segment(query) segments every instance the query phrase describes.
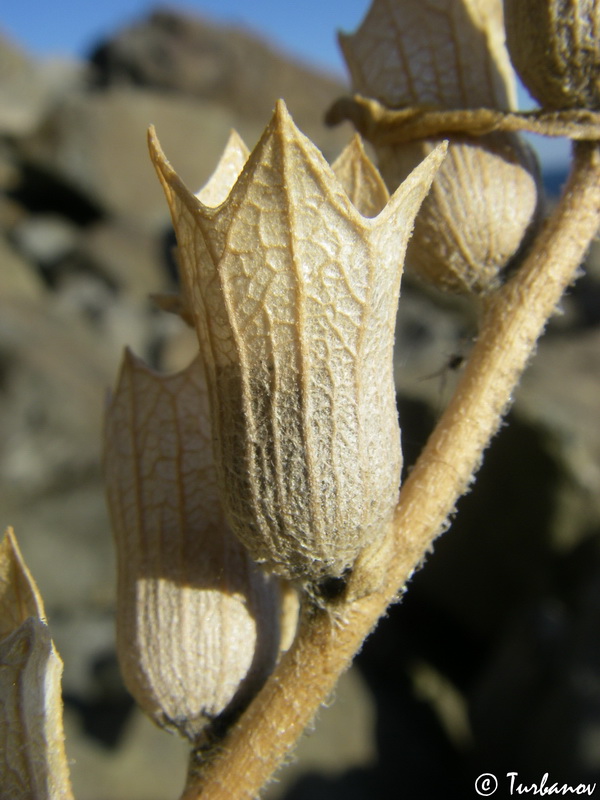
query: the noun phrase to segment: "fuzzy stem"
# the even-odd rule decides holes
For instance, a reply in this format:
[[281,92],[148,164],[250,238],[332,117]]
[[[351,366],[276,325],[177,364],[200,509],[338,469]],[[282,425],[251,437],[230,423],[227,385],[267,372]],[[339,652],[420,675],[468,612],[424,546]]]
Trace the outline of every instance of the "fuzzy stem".
[[423,139],[460,134],[470,136],[484,136],[496,131],[509,132],[529,132],[552,137],[568,137],[575,140],[590,140],[596,141],[600,139],[600,113],[586,109],[574,109],[551,111],[543,109],[521,112],[502,111],[488,108],[468,109],[449,109],[424,106],[410,106],[399,109],[391,109],[374,99],[357,95],[338,99],[328,111],[325,117],[326,124],[333,126],[349,120],[360,134],[374,145],[395,145]]
[[181,800],[252,800],[288,754],[375,624],[424,558],[480,464],[483,452],[500,424],[522,372],[547,321],[576,272],[600,223],[600,146],[582,142],[576,146],[572,173],[561,201],[540,232],[520,270],[492,298],[484,314],[481,332],[455,393],[403,487],[394,521],[395,559],[390,564],[383,586],[376,592],[337,608],[335,616],[322,611],[306,610],[295,642],[258,696],[223,741],[220,750],[200,774],[192,774]]

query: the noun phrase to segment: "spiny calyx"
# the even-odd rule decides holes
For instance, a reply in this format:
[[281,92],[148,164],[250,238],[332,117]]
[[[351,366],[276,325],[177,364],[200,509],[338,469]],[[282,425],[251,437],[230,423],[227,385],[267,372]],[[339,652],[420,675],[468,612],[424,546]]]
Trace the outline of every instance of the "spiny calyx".
[[[318,149],[300,133],[280,101],[268,127],[243,166],[230,167],[240,144],[230,145],[209,185],[222,184],[217,204],[202,191],[197,196],[188,190],[163,156],[154,134],[150,132],[150,152],[166,193],[178,239],[183,289],[194,319],[206,368],[211,402],[213,441],[222,502],[231,527],[257,560],[282,576],[312,583],[343,576],[365,552],[375,553],[391,518],[398,495],[401,455],[392,371],[394,327],[403,258],[415,216],[446,150],[443,145],[413,171],[380,212],[386,192],[362,151],[356,153],[371,200],[360,206],[375,217],[363,217]],[[344,174],[358,176],[346,163]]]

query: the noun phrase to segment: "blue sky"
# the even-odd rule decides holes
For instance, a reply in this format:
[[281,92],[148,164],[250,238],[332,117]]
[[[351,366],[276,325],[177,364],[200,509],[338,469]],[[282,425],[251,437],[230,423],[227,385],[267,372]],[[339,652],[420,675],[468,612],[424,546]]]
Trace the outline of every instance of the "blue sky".
[[[369,6],[369,0],[305,0],[298,2],[279,0],[255,0],[249,3],[238,0],[184,0],[170,4],[185,11],[204,15],[218,21],[243,25],[266,38],[273,44],[303,60],[344,76],[345,68],[336,40],[336,30],[353,31],[359,25]],[[35,56],[85,56],[95,43],[148,13],[157,3],[146,0],[5,0],[0,10],[0,31]],[[563,140],[547,140],[536,136],[533,140],[548,168],[565,164],[568,156],[568,143]],[[523,92],[521,103],[527,103]]]
[[[244,24],[282,48],[304,59],[341,74],[344,70],[343,63],[336,41],[336,29],[352,31],[359,25],[369,5],[369,0],[356,0],[285,2],[281,0],[255,0],[251,2],[236,0],[187,0],[170,4],[177,8],[209,16],[216,20]],[[31,52],[41,55],[84,55],[96,41],[157,7],[157,3],[140,0],[7,0],[0,11],[0,29]]]

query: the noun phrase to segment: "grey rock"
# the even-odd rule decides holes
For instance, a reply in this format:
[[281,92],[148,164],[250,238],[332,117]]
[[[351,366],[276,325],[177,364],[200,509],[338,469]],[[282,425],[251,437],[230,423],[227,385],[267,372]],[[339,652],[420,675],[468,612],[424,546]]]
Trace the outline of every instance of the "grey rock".
[[158,728],[139,711],[135,710],[127,721],[117,747],[109,749],[106,745],[88,736],[82,735],[81,720],[74,710],[67,709],[65,724],[68,756],[72,759],[71,770],[74,794],[78,800],[161,800],[167,797],[178,796],[183,789],[184,777],[186,773],[189,745],[178,737],[170,736]]
[[561,475],[561,487],[555,498],[555,506],[549,534],[558,551],[569,550],[600,525],[600,429],[598,424],[600,403],[600,327],[590,327],[579,331],[577,335],[549,335],[541,340],[536,355],[524,376],[515,396],[515,413],[543,435],[548,449],[553,455]]
[[76,227],[63,217],[55,214],[40,214],[26,217],[12,229],[12,238],[16,246],[28,260],[39,265],[44,271],[49,271],[72,253],[76,249],[79,239],[79,233]]
[[597,553],[587,547],[578,566],[576,582],[567,602],[544,598],[522,611],[518,618],[513,619],[491,655],[471,697],[473,725],[476,736],[476,756],[493,770],[496,764],[511,763],[513,769],[525,769],[540,776],[548,770],[553,780],[578,783],[598,781],[600,777],[600,752],[598,748],[598,732],[600,725],[600,651],[597,634],[600,617],[600,571]]
[[4,37],[0,37],[0,133],[7,135],[21,135],[35,129],[46,107],[48,92],[39,65],[28,57]]
[[107,220],[98,223],[87,231],[81,245],[80,252],[84,259],[92,264],[96,272],[103,276],[120,293],[140,299],[146,299],[150,293],[164,291],[169,288],[169,280],[162,256],[165,246],[164,237],[130,226],[126,226],[118,220]]
[[[14,148],[8,140],[0,141],[0,187],[4,192],[9,191],[15,187],[19,180],[19,166],[15,157]],[[6,203],[7,197],[1,196],[2,204]],[[3,223],[2,216],[0,215],[0,225]]]
[[118,359],[124,347],[128,346],[141,357],[151,361],[151,351],[164,336],[162,320],[157,320],[151,302],[146,299],[116,295],[105,283],[96,276],[82,273],[66,275],[56,293],[55,311],[65,319],[76,319],[85,324],[92,334],[102,341],[102,347],[107,354],[111,354],[111,359]]
[[91,57],[101,86],[132,85],[170,91],[221,104],[264,125],[276,100],[284,97],[299,127],[314,126],[315,121],[321,122],[321,114],[344,89],[340,81],[303,64],[296,63],[260,38],[241,28],[218,26],[200,18],[164,8],[156,11],[98,46]]
[[447,401],[472,344],[476,328],[471,308],[459,298],[440,297],[422,289],[421,285],[404,278],[396,323],[396,334],[394,356],[394,372],[396,389],[405,398],[426,403],[439,413]]
[[30,133],[38,127],[48,109],[55,101],[57,96],[81,81],[84,69],[83,65],[63,60],[50,60],[46,62],[38,62],[31,59],[15,45],[0,35],[0,133],[11,136],[20,136]]
[[198,188],[209,176],[216,165],[232,127],[242,127],[252,142],[258,136],[259,130],[239,125],[240,120],[229,110],[222,106],[148,91],[142,92],[127,87],[99,93],[77,92],[64,99],[51,113],[43,130],[21,143],[24,156],[35,163],[60,174],[112,216],[120,218],[128,225],[154,230],[161,229],[168,220],[168,212],[162,191],[149,159],[146,144],[147,127],[154,122],[166,153],[188,183]]
[[39,128],[19,142],[22,158],[52,173],[61,176],[111,216],[120,217],[129,224],[154,229],[167,219],[166,205],[147,155],[145,141],[148,125],[154,123],[166,153],[189,186],[199,188],[211,174],[223,150],[231,128],[235,128],[252,148],[269,120],[276,99],[284,97],[299,127],[319,145],[330,160],[340,152],[348,138],[348,129],[327,130],[322,123],[323,111],[344,88],[338,82],[290,61],[248,33],[214,26],[172,12],[159,12],[104,44],[94,58],[104,89],[88,90],[81,84],[57,96]]
[[34,266],[16,250],[13,246],[4,236],[0,235],[0,297],[6,298],[17,297],[40,298],[44,292],[44,286]]
[[103,400],[106,389],[112,382],[117,361],[116,354],[109,352],[87,326],[75,316],[61,316],[48,310],[49,303],[2,299],[0,303],[0,362],[3,379],[0,391],[0,481],[6,489],[25,497],[67,485],[78,476],[98,468]]

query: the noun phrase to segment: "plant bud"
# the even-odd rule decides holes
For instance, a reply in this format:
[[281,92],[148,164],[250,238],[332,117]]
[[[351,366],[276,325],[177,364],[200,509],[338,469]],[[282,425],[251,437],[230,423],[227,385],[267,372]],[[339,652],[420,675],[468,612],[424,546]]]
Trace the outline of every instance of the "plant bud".
[[512,61],[523,82],[534,98],[545,108],[556,109],[584,108],[594,110],[600,109],[600,4],[595,0],[504,0],[504,7],[507,43]]
[[194,741],[207,722],[221,715],[229,717],[243,709],[271,672],[279,652],[280,597],[277,582],[262,573],[226,526],[219,504],[212,453],[206,384],[199,358],[181,373],[160,377],[127,352],[117,388],[107,408],[105,458],[107,494],[117,546],[118,580],[117,650],[126,685],[142,708],[162,727],[174,727]]
[[184,290],[193,313],[207,369],[216,459],[222,500],[230,525],[255,558],[283,577],[313,584],[342,577],[367,552],[376,553],[384,539],[398,497],[401,457],[392,368],[394,325],[403,256],[417,210],[444,153],[439,149],[420,165],[373,220],[360,214],[315,146],[298,131],[281,102],[273,118],[222,204],[215,206],[203,202],[185,187],[150,136],[151,153],[168,199],[178,240]]

